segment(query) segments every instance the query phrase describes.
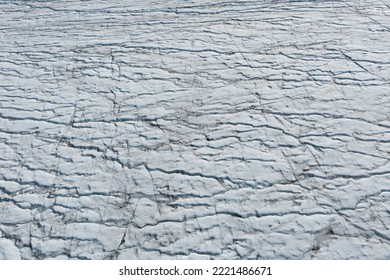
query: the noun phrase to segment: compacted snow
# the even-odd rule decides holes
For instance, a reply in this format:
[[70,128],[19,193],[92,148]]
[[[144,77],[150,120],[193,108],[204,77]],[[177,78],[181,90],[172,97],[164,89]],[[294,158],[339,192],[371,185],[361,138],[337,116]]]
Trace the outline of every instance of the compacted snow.
[[381,0],[312,1],[199,0],[187,1],[102,1],[0,1],[0,259],[347,259],[390,259],[390,4]]

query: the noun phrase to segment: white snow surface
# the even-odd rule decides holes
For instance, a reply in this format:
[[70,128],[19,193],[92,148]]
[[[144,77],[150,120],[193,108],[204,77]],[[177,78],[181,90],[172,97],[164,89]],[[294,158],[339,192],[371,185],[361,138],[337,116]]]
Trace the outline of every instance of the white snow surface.
[[390,6],[387,0],[317,1],[194,0],[190,1],[115,0],[109,1],[14,1],[0,1],[0,259],[390,259]]

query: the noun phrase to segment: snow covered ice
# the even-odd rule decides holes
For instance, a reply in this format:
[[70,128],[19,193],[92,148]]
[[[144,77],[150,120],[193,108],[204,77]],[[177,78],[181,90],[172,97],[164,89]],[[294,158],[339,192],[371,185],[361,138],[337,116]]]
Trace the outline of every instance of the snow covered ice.
[[257,1],[253,0],[133,1],[114,0],[110,1],[0,1],[0,259],[390,259],[390,4],[386,1],[375,0],[335,1]]

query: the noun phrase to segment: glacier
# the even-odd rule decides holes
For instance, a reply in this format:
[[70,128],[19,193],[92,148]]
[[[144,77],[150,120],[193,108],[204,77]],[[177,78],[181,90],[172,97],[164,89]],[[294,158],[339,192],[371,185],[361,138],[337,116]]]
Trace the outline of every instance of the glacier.
[[390,259],[390,4],[381,0],[285,1],[224,0],[112,1],[30,1],[2,0],[0,8],[0,259],[351,259]]

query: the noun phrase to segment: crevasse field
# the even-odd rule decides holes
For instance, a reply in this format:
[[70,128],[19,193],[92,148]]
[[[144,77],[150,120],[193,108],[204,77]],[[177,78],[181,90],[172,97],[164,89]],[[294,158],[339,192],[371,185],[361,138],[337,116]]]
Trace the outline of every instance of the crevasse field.
[[390,4],[387,0],[303,1],[207,0],[133,1],[118,0],[68,1],[2,1],[0,5],[0,259],[390,259]]

